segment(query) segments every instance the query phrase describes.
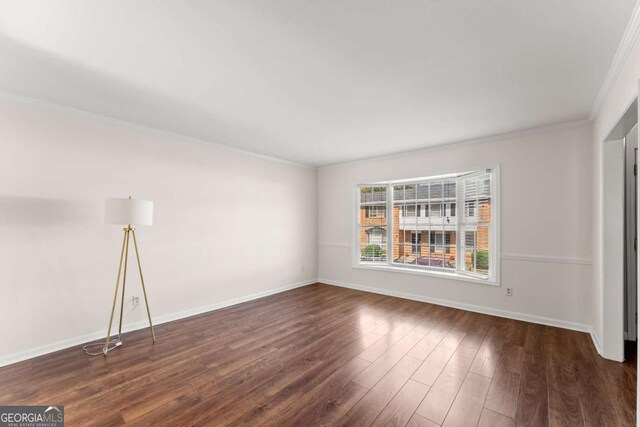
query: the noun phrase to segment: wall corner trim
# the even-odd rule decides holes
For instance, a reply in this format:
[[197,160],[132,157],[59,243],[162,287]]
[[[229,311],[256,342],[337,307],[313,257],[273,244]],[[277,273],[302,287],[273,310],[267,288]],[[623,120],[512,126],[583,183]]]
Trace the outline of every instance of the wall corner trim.
[[594,120],[598,114],[607,95],[611,89],[622,69],[637,39],[640,32],[640,1],[637,0],[630,18],[613,58],[609,69],[595,99],[589,114],[589,119]]
[[[154,318],[154,326],[174,321],[209,312],[265,297],[286,291],[316,283],[317,279],[311,279],[292,284],[219,302],[207,305],[172,313],[164,315]],[[0,367],[9,365],[54,352],[98,340],[104,340],[104,330],[102,330],[48,344],[31,349],[18,352],[0,357]],[[145,320],[122,326],[124,333],[147,328],[149,323]],[[82,353],[79,347],[77,352]]]
[[590,335],[594,345],[598,353],[601,357],[605,357],[603,355],[602,347],[597,333],[593,327],[591,331],[590,330]]

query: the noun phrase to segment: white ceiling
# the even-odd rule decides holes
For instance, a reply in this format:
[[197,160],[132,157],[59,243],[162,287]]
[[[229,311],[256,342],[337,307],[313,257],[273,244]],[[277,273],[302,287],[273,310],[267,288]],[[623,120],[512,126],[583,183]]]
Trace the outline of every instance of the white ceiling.
[[586,118],[604,79],[633,9],[634,0],[195,0],[103,0],[0,0],[0,91],[30,97],[268,155],[313,165],[324,165]]

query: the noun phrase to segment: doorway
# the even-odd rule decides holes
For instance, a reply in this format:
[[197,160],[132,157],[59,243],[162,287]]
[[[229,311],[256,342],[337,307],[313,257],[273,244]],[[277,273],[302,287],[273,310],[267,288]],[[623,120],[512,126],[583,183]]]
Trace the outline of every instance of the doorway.
[[[625,329],[625,340],[634,343],[637,339],[637,271],[638,266],[637,257],[637,190],[637,180],[638,168],[637,164],[638,142],[638,125],[636,124],[624,137],[623,142],[625,154],[625,267],[624,297]],[[627,354],[632,345],[625,345],[625,359],[629,360],[631,355]]]
[[621,361],[634,357],[626,351],[625,340],[637,340],[636,314],[637,310],[637,270],[638,266],[636,244],[637,215],[636,202],[637,187],[634,173],[638,143],[638,104],[636,98],[602,144],[602,272],[602,356],[612,360]]

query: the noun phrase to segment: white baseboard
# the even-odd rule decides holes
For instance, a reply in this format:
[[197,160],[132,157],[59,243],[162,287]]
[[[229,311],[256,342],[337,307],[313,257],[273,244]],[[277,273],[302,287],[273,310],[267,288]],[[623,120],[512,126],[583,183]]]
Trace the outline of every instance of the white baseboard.
[[379,294],[407,299],[435,304],[463,310],[518,320],[545,325],[578,331],[592,334],[592,327],[589,325],[527,314],[477,305],[462,303],[455,301],[430,297],[385,289],[359,285],[323,278],[319,278],[317,283],[321,283]]
[[[313,279],[248,295],[212,304],[165,315],[154,318],[154,325],[158,325],[231,306],[268,296],[315,283],[318,281]],[[0,367],[12,364],[67,348],[84,344],[95,340],[104,339],[105,334],[105,330],[98,331],[60,341],[24,351],[19,352],[0,357]],[[147,321],[139,321],[127,325],[123,325],[123,332],[130,332],[148,327]]]
[[598,335],[593,328],[590,332],[591,338],[596,349],[599,355],[603,357],[603,352]]

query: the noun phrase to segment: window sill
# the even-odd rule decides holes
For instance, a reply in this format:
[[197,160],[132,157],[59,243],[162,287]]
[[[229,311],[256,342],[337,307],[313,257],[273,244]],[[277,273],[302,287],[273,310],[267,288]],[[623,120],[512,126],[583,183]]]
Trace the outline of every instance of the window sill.
[[352,268],[358,269],[399,273],[411,274],[415,275],[432,277],[450,280],[462,281],[492,286],[501,286],[497,280],[488,278],[488,279],[477,278],[460,274],[455,272],[447,272],[422,269],[407,267],[393,266],[386,264],[353,264]]

